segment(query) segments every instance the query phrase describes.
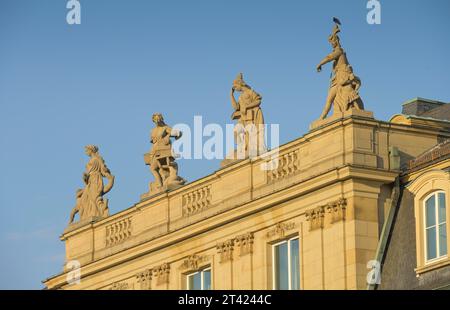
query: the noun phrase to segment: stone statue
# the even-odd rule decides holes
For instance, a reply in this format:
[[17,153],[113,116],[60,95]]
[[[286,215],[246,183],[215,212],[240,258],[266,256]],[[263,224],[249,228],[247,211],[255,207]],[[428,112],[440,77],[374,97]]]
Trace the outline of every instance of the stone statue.
[[323,65],[329,62],[333,62],[332,76],[330,86],[326,103],[320,118],[325,119],[331,108],[332,103],[334,106],[334,113],[340,112],[344,112],[350,109],[364,110],[364,106],[358,92],[361,85],[360,79],[354,75],[352,67],[349,64],[345,51],[341,46],[338,34],[340,31],[340,21],[336,18],[334,18],[335,25],[331,34],[328,39],[334,50],[322,60],[317,67],[317,71],[321,72]]
[[[86,166],[86,170],[83,174],[83,180],[85,184],[84,189],[77,190],[76,195],[76,205],[71,212],[69,225],[73,223],[76,213],[79,213],[80,222],[86,219],[96,217],[100,218],[109,216],[108,204],[108,200],[103,198],[103,196],[110,191],[114,183],[114,177],[110,172],[98,151],[98,147],[93,145],[89,145],[84,148],[86,153],[90,158],[90,159]],[[103,178],[108,179],[108,183],[104,187]]]
[[[262,97],[257,93],[244,81],[242,73],[241,72],[233,82],[230,96],[233,109],[235,110],[231,116],[232,120],[237,120],[238,122],[235,128],[235,138],[239,154],[239,151],[243,152],[244,157],[251,156],[256,156],[265,152],[266,148],[264,138],[264,120],[262,111],[260,105],[261,105]],[[237,102],[234,95],[235,91],[240,93]]]
[[186,183],[186,180],[178,176],[178,166],[174,159],[178,156],[173,153],[170,137],[177,139],[181,138],[182,132],[174,130],[172,128],[165,124],[162,114],[156,112],[152,117],[155,127],[151,130],[150,139],[152,146],[150,152],[144,155],[145,164],[150,166],[150,170],[155,179],[155,182],[150,183],[150,193],[155,193],[176,188]]

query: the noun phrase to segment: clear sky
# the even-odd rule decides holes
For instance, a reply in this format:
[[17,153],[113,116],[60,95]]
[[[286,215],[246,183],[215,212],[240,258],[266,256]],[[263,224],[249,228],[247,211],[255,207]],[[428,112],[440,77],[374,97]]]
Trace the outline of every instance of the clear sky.
[[[66,0],[0,0],[0,288],[40,289],[42,280],[61,271],[64,261],[64,244],[58,239],[67,224],[70,211],[75,202],[75,190],[83,185],[81,176],[87,161],[83,148],[87,144],[96,144],[116,179],[115,186],[108,195],[112,214],[132,206],[147,189],[151,177],[142,155],[150,149],[148,135],[152,127],[151,116],[155,111],[163,113],[168,124],[183,123],[192,124],[194,115],[202,115],[204,123],[229,124],[232,108],[229,99],[231,85],[238,72],[243,72],[246,80],[263,98],[262,106],[266,122],[280,124],[280,142],[285,143],[306,133],[310,123],[320,115],[327,93],[331,65],[325,66],[319,75],[315,69],[320,60],[331,51],[327,38],[333,26],[332,17],[337,16],[342,22],[341,42],[356,73],[362,80],[361,95],[367,109],[374,112],[376,118],[384,120],[401,111],[401,104],[410,98],[421,97],[450,102],[450,0],[382,0],[381,25],[369,25],[366,21],[366,0],[316,0],[312,1],[286,0],[169,0],[161,1],[139,0],[81,0],[81,25],[67,25],[66,20]],[[213,172],[219,168],[218,160],[180,160],[180,175],[191,181]]]

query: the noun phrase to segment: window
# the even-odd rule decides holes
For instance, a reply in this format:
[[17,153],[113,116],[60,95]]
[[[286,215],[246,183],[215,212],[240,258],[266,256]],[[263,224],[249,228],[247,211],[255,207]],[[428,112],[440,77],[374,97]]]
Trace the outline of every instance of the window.
[[188,290],[210,290],[211,288],[211,268],[207,268],[197,272],[192,273],[188,275],[187,276],[187,286]]
[[406,186],[408,190],[414,197],[414,206],[416,241],[416,257],[417,265],[415,269],[417,276],[433,270],[446,266],[450,266],[450,257],[448,251],[450,245],[450,241],[447,236],[450,226],[450,211],[449,207],[450,183],[450,172],[443,170],[439,170],[431,168],[421,174],[414,180]]
[[446,196],[444,192],[439,191],[431,194],[425,201],[424,206],[425,236],[426,262],[441,258],[447,255],[447,241],[446,218]]
[[297,237],[276,244],[272,246],[273,274],[273,288],[279,290],[296,290],[300,289],[300,277],[299,246],[299,239]]

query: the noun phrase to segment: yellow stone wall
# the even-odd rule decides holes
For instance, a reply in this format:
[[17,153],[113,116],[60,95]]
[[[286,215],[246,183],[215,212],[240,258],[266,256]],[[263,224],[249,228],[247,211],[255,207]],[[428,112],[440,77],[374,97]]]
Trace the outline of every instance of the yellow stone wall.
[[[81,283],[69,286],[66,281],[68,269],[44,282],[48,288],[82,289],[186,289],[186,274],[206,266],[212,266],[212,289],[272,289],[271,244],[293,236],[300,236],[300,283],[302,289],[366,289],[367,262],[375,257],[381,222],[386,200],[390,195],[390,187],[399,171],[390,168],[389,147],[397,147],[402,163],[430,148],[448,133],[440,122],[415,125],[411,124],[377,121],[372,118],[350,113],[343,118],[332,120],[312,130],[307,134],[280,147],[279,168],[272,171],[261,171],[261,163],[268,162],[268,158],[247,159],[221,169],[208,176],[170,192],[143,199],[132,207],[102,220],[73,227],[65,231],[61,238],[66,243],[66,261],[77,260],[81,263]],[[231,254],[221,252],[223,243],[233,243]]]

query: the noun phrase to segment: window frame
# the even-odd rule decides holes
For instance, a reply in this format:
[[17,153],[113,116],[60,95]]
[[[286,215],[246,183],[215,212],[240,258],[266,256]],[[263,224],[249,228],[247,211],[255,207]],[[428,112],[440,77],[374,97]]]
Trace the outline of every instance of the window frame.
[[200,290],[208,290],[206,289],[204,287],[204,273],[205,271],[209,271],[210,273],[210,286],[211,288],[209,290],[212,290],[212,269],[211,266],[207,266],[207,267],[201,269],[190,273],[186,274],[186,286],[187,290],[195,290],[191,288],[190,287],[190,277],[191,277],[197,274],[200,274]]
[[275,261],[276,261],[275,254],[275,248],[280,245],[286,243],[287,243],[288,270],[288,290],[293,290],[292,285],[292,270],[291,249],[291,241],[296,240],[298,240],[299,245],[298,247],[299,251],[298,255],[299,259],[299,267],[298,265],[299,271],[299,290],[301,289],[301,285],[300,280],[301,277],[300,272],[301,272],[300,267],[300,240],[299,236],[295,236],[278,242],[277,242],[271,245],[272,255],[272,289],[275,290],[281,290],[278,288],[276,288],[276,275],[277,273]]
[[[446,254],[440,256],[440,228],[439,228],[441,224],[445,224],[446,231],[446,235],[448,236],[447,221],[447,212],[448,214],[447,205],[447,193],[443,190],[437,189],[425,196],[422,201],[422,220],[423,228],[422,232],[423,236],[424,248],[423,255],[425,264],[431,264],[439,261],[444,260],[448,257],[448,247]],[[435,215],[435,223],[436,235],[435,239],[436,243],[436,258],[428,259],[427,225],[426,202],[434,195],[435,203],[434,209]],[[445,223],[439,223],[439,193],[444,194],[445,208]]]
[[[424,215],[423,210],[424,200],[431,194],[437,191],[443,191],[446,195],[446,208],[447,234],[450,230],[450,172],[443,169],[448,167],[447,161],[440,166],[432,168],[428,167],[423,171],[416,172],[410,176],[409,183],[405,185],[406,195],[402,199],[402,204],[409,204],[412,197],[415,221],[416,260],[416,266],[415,270],[416,276],[441,268],[445,266],[450,266],[450,254],[447,254],[447,258],[443,257],[441,260],[426,262],[425,260],[426,250],[424,246]],[[447,237],[447,250],[450,250],[450,238]]]

